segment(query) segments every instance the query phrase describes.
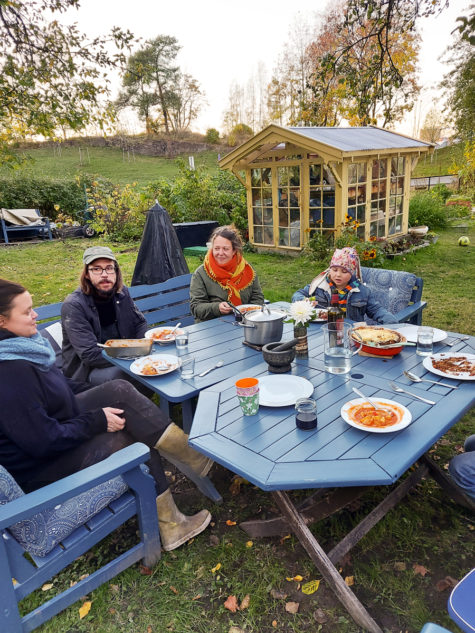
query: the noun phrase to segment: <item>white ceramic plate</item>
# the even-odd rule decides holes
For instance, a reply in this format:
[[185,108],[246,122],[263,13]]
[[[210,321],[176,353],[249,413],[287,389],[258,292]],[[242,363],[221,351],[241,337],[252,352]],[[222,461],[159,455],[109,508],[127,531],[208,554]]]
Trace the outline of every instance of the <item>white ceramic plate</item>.
[[[396,324],[387,324],[388,328],[394,329],[401,333],[409,342],[417,342],[417,331],[419,326],[410,324],[406,324],[399,326]],[[434,332],[434,336],[433,341],[435,343],[442,341],[447,337],[447,332],[437,328],[433,328]]]
[[290,375],[270,375],[259,378],[259,405],[274,407],[293,405],[298,398],[309,397],[313,394],[314,388],[311,382],[304,378]]
[[368,401],[361,398],[350,400],[341,408],[341,417],[351,426],[364,431],[378,433],[387,433],[401,430],[407,427],[410,423],[412,419],[412,415],[408,409],[399,403],[392,400],[383,399],[375,397],[372,397],[376,404],[389,405],[396,405],[403,412],[400,421],[391,426],[381,428],[366,426],[350,419],[348,411],[352,406],[360,404],[367,403]]
[[[180,360],[177,356],[168,354],[153,354],[148,356],[142,357],[132,362],[129,369],[135,374],[143,376],[154,377],[169,373],[177,369],[180,365]],[[148,374],[143,372],[146,365],[152,365],[157,370],[158,374]]]
[[460,380],[468,380],[475,381],[475,375],[472,375],[468,372],[455,373],[451,372],[443,371],[434,367],[433,366],[432,362],[444,359],[453,358],[465,358],[472,363],[473,368],[475,365],[475,354],[464,353],[460,352],[444,352],[425,357],[423,361],[423,366],[428,370],[439,376]]
[[175,342],[175,335],[183,332],[183,330],[179,328],[173,333],[171,337],[166,339],[167,340],[162,340],[156,337],[161,335],[164,336],[169,333],[173,330],[173,326],[166,326],[162,327],[157,327],[149,330],[145,332],[145,338],[152,338],[154,342],[162,345],[166,345]]

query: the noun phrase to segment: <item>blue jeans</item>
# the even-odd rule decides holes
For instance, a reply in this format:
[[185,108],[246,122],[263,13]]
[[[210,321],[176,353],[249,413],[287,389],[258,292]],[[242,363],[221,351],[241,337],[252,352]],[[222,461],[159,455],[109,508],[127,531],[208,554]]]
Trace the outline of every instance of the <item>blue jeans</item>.
[[475,499],[475,434],[468,437],[465,442],[464,448],[466,452],[456,456],[449,462],[449,473],[454,481],[467,495],[473,499]]

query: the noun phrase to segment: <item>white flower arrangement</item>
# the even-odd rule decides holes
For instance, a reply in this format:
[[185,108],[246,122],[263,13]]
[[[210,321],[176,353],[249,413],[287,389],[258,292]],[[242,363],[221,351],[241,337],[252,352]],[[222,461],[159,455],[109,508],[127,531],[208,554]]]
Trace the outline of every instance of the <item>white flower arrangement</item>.
[[316,314],[315,310],[309,300],[305,299],[305,300],[298,301],[291,304],[288,310],[289,318],[286,322],[294,323],[294,325],[302,325],[308,327],[309,322],[315,318]]

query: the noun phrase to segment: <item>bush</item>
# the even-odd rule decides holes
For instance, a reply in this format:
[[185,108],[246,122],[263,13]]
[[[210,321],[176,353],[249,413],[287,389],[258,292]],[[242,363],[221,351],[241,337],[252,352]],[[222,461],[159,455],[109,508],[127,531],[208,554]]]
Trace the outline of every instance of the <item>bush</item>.
[[444,228],[447,226],[447,218],[445,210],[441,200],[437,195],[430,192],[421,192],[414,195],[411,199],[409,205],[409,226],[428,225],[430,230]]
[[219,131],[214,128],[210,128],[206,130],[205,142],[211,144],[216,144],[219,142],[220,138]]
[[436,196],[444,204],[451,195],[452,195],[452,191],[444,184],[438,184],[430,189],[430,193]]
[[166,208],[174,222],[216,220],[222,225],[233,223],[243,232],[247,227],[247,210],[245,189],[232,173],[221,170],[212,175],[201,167],[191,170],[181,158],[179,163],[179,173],[172,182],[163,179],[150,183],[146,190],[150,198],[159,200],[160,204]]
[[239,145],[247,140],[253,136],[253,130],[248,125],[240,123],[234,126],[228,136],[228,145],[233,146]]
[[43,216],[44,215],[55,221],[58,212],[55,207],[61,208],[66,213],[79,221],[86,204],[85,188],[92,180],[90,176],[79,179],[70,178],[58,179],[39,178],[25,175],[15,177],[0,177],[0,207],[13,209],[18,208],[38,208]]

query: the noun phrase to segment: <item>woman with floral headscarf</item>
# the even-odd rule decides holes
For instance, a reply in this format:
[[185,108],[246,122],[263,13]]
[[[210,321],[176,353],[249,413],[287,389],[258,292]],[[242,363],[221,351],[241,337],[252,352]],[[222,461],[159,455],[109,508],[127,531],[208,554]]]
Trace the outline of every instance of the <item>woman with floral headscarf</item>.
[[328,268],[313,279],[311,283],[294,293],[292,297],[292,302],[298,301],[311,297],[315,297],[315,305],[321,308],[329,306],[332,292],[337,292],[339,297],[339,304],[346,318],[356,321],[362,321],[367,317],[379,323],[395,323],[395,317],[372,298],[370,290],[362,284],[362,280],[359,257],[356,250],[350,247],[335,250]]

